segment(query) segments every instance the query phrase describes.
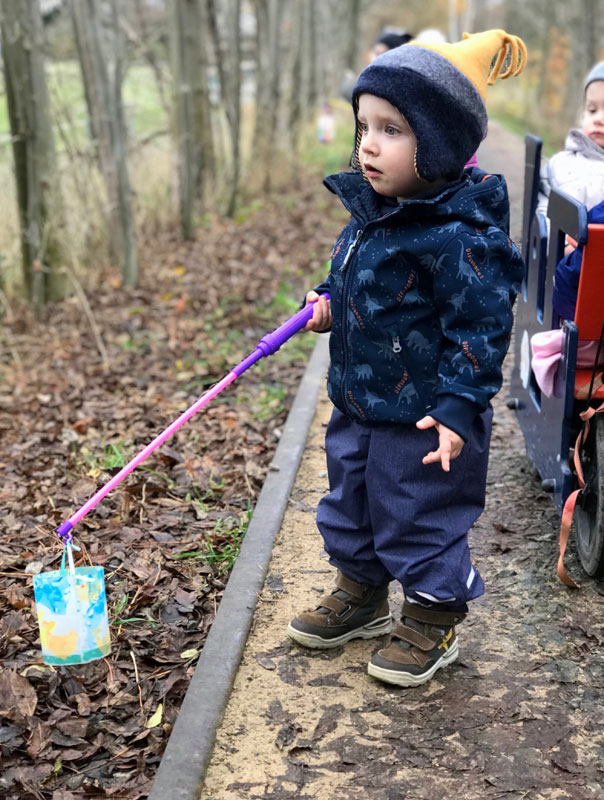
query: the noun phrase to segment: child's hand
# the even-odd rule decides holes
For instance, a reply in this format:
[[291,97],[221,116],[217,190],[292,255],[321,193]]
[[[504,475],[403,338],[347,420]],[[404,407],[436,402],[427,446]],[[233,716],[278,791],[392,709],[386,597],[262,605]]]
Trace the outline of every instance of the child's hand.
[[424,430],[432,427],[436,427],[439,437],[439,446],[437,450],[428,453],[422,460],[423,465],[440,461],[444,471],[450,471],[450,461],[458,457],[464,445],[464,441],[461,436],[433,418],[434,417],[428,415],[419,420],[415,425],[420,429]]
[[332,318],[329,299],[328,301],[324,295],[319,295],[313,291],[309,291],[306,297],[306,304],[317,300],[312,317],[303,329],[303,331],[314,331],[319,332],[327,330],[332,326]]
[[578,242],[571,237],[567,235],[565,239],[564,255],[566,256],[573,252],[578,246]]

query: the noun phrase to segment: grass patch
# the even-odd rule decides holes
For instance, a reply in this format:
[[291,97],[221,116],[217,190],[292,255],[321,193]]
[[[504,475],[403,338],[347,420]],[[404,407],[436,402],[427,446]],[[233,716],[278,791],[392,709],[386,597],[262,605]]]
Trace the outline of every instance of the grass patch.
[[91,452],[88,447],[84,446],[78,451],[74,444],[72,448],[73,455],[76,463],[76,468],[78,472],[85,472],[88,476],[97,477],[103,472],[109,472],[121,469],[125,466],[132,457],[133,453],[133,445],[126,445],[121,439],[117,444],[111,443],[105,445],[100,453]]
[[202,489],[192,485],[192,491],[187,493],[185,497],[186,502],[191,502],[199,514],[204,515],[210,511],[211,507],[208,501],[215,499],[219,497],[224,487],[224,479],[215,477],[214,473],[210,473],[208,487]]
[[204,549],[198,549],[187,551],[171,556],[174,560],[198,561],[217,568],[217,574],[222,575],[229,572],[232,568],[238,555],[252,515],[251,505],[247,510],[238,516],[228,516],[217,521],[212,534],[207,534]]

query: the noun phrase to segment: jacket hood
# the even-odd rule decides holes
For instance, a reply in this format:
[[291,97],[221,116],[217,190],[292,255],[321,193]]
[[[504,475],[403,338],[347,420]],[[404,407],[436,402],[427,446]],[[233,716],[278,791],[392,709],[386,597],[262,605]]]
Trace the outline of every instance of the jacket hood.
[[346,208],[362,226],[372,223],[401,222],[405,220],[416,221],[429,218],[433,224],[445,224],[453,221],[466,223],[472,226],[486,226],[493,225],[507,229],[509,218],[509,207],[505,179],[500,175],[489,174],[478,168],[474,168],[465,171],[461,178],[446,184],[431,193],[400,202],[393,198],[388,198],[378,194],[364,178],[360,171],[343,172],[327,177],[324,181],[325,186],[339,197]]
[[567,137],[565,143],[565,149],[570,152],[577,153],[584,155],[588,158],[596,159],[604,161],[604,149],[597,144],[579,129],[571,129]]

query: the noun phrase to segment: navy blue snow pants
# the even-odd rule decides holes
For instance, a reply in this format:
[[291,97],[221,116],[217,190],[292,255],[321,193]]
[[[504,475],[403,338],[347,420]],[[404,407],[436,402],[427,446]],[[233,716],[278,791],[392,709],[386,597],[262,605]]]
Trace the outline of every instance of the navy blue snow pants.
[[444,472],[440,463],[425,465],[421,463],[424,456],[438,447],[438,435],[435,427],[421,432],[412,424],[368,426],[358,423],[334,409],[326,434],[326,449],[330,491],[319,503],[317,521],[331,564],[357,582],[381,586],[395,579],[401,583],[407,598],[427,605],[438,603],[442,608],[463,609],[466,602],[484,593],[483,581],[471,562],[467,536],[469,529],[484,509],[488,455],[493,411],[489,409],[477,417],[460,455],[450,463],[450,472]]

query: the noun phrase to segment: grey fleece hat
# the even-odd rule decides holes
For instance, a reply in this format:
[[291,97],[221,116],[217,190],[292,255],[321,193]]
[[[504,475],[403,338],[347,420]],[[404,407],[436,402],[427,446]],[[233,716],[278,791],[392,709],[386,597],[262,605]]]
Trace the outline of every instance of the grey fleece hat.
[[445,57],[434,51],[420,46],[404,45],[379,55],[360,75],[353,92],[353,104],[356,112],[358,97],[365,92],[385,99],[402,113],[417,138],[415,169],[419,177],[431,182],[441,178],[454,179],[460,176],[466,163],[475,152],[486,134],[487,124],[487,111],[479,93],[470,80]]
[[590,71],[587,76],[584,83],[584,91],[586,91],[588,87],[592,82],[600,80],[604,80],[604,61],[601,61],[594,66]]
[[[450,180],[458,177],[486,134],[488,118],[485,103],[487,85],[494,83],[497,77],[506,78],[520,73],[526,64],[526,48],[521,39],[498,29],[475,34],[464,34],[464,40],[456,43],[428,44],[410,43],[388,51],[377,57],[360,75],[353,92],[353,105],[356,113],[359,95],[367,93],[386,99],[404,116],[416,136],[415,171],[418,176],[429,182],[442,178]],[[361,135],[357,124],[357,150]]]

